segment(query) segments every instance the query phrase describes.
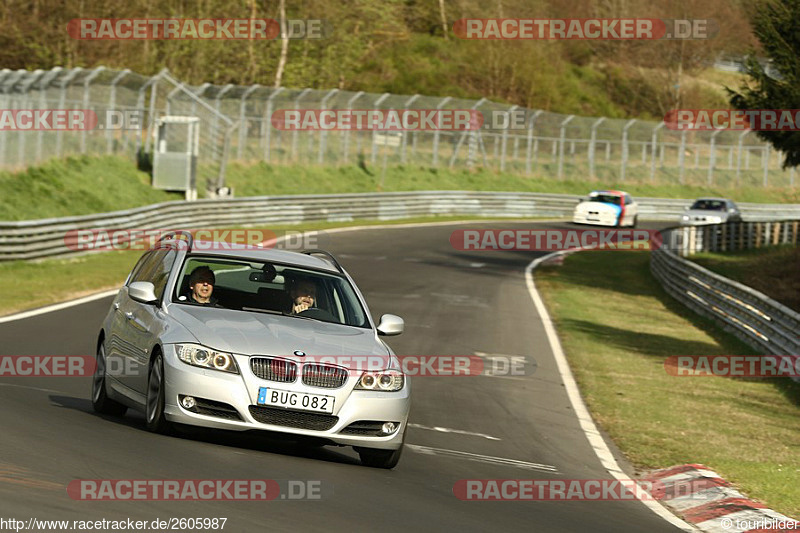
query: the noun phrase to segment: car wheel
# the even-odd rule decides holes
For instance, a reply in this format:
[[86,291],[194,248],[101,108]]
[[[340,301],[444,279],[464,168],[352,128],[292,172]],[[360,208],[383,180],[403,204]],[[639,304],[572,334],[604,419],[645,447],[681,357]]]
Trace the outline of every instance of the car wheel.
[[146,426],[149,431],[164,434],[171,434],[173,428],[171,423],[166,420],[164,413],[165,396],[164,387],[164,372],[163,357],[161,353],[156,353],[149,372],[146,399]]
[[632,228],[636,228],[638,219],[638,215],[635,215],[633,218],[633,220],[631,226]]
[[92,388],[92,402],[94,410],[99,413],[116,416],[123,416],[127,410],[126,406],[109,398],[106,391],[106,383],[105,379],[106,373],[105,352],[103,344],[101,343],[97,354],[95,371],[93,375]]

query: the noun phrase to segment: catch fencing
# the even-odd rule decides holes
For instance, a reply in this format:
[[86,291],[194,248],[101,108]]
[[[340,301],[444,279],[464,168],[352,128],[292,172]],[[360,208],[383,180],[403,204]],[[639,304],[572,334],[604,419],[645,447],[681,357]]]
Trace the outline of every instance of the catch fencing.
[[[660,122],[558,114],[480,100],[328,90],[274,88],[257,85],[185,85],[165,71],[151,77],[99,67],[91,70],[54,68],[48,71],[0,70],[0,109],[91,109],[101,118],[98,127],[87,131],[10,131],[0,128],[0,168],[21,168],[55,157],[77,154],[123,154],[146,164],[152,153],[152,127],[155,117],[167,115],[197,116],[201,120],[199,175],[209,190],[224,185],[226,165],[231,161],[303,165],[362,165],[380,171],[390,165],[411,165],[429,168],[483,168],[529,176],[545,176],[552,180],[585,179],[631,183],[737,186],[795,186],[795,170],[781,170],[781,155],[749,131],[673,131]],[[480,110],[486,126],[476,132],[452,131],[288,131],[275,128],[270,121],[274,112],[292,109],[373,109]],[[512,129],[504,126],[511,114],[521,114],[520,127]],[[135,127],[124,116],[137,116],[141,127]]]

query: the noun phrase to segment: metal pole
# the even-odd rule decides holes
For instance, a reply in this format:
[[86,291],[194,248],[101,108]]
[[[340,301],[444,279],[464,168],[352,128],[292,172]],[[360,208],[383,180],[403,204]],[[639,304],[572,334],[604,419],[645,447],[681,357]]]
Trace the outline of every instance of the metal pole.
[[709,162],[707,180],[707,184],[710,185],[713,183],[713,168],[715,164],[715,137],[724,130],[717,130],[710,136],[710,147]]
[[766,187],[768,186],[768,170],[770,154],[770,146],[767,142],[764,149],[763,164],[763,186]]
[[[125,69],[114,77],[110,85],[109,110],[111,111],[115,111],[116,103],[116,96],[117,84],[126,76],[131,72],[129,69]],[[113,139],[112,130],[107,124],[103,126],[106,128],[105,132],[107,144],[107,153],[110,154],[113,152]]]
[[536,110],[530,120],[528,130],[527,142],[526,163],[526,175],[531,175],[531,165],[532,147],[534,124],[539,115],[544,112],[542,110]]
[[591,128],[589,150],[588,149],[589,169],[589,177],[592,178],[596,177],[595,170],[595,163],[596,143],[597,129],[606,119],[605,117],[601,117],[592,124]]
[[651,146],[651,164],[650,179],[651,183],[655,181],[656,160],[657,144],[657,136],[658,130],[665,126],[665,124],[663,121],[655,127],[652,131]]
[[[348,128],[342,133],[344,134],[343,143],[343,159],[344,163],[347,163],[349,154],[349,138],[350,132]],[[350,98],[347,102],[346,106],[348,110],[352,110],[352,107],[355,101],[364,94],[364,91],[359,91]]]
[[264,157],[267,162],[270,162],[271,152],[271,135],[272,125],[271,120],[273,101],[278,94],[284,90],[284,87],[279,87],[270,94],[267,100],[267,104],[265,114],[265,120],[264,153]]
[[[376,139],[377,131],[372,129],[372,143],[371,162],[374,166],[376,160],[377,152],[376,143]],[[378,106],[387,98],[392,95],[389,93],[383,93],[375,102],[373,107],[378,110]]]
[[[213,132],[213,136],[215,139],[219,139],[219,115],[221,115],[220,108],[220,102],[222,97],[230,90],[235,87],[233,84],[227,84],[219,91],[215,97],[215,115],[212,128]],[[229,142],[229,138],[224,138],[223,143],[223,152],[227,143]],[[224,135],[227,135],[227,131],[226,131]]]
[[[433,148],[433,159],[432,163],[433,167],[438,167],[438,151],[440,132],[438,129],[434,131]],[[453,98],[450,97],[445,97],[439,104],[436,108],[438,116],[438,111],[442,109],[445,104]]]
[[[91,81],[97,77],[100,73],[106,69],[104,66],[100,66],[95,69],[84,80],[83,108],[88,110],[89,104],[89,94]],[[86,154],[86,139],[87,131],[84,127],[81,134],[81,153]]]
[[[80,67],[76,67],[61,81],[60,86],[61,92],[59,100],[59,109],[64,109],[66,97],[66,87],[83,69]],[[61,158],[62,144],[62,139],[63,131],[59,130],[56,135],[56,156]]]
[[[45,73],[42,69],[38,69],[31,73],[28,73],[27,78],[24,82],[20,84],[20,91],[24,96],[20,108],[23,109],[27,109],[29,99],[28,94],[29,88],[44,77]],[[19,166],[25,166],[25,141],[29,131],[20,131],[18,147],[18,162]]]
[[[296,128],[293,130],[292,141],[292,153],[291,155],[292,161],[296,161],[296,154],[299,132]],[[302,91],[295,100],[295,104],[294,109],[299,110],[300,101],[306,94],[313,89],[307,88]]]
[[622,147],[621,145],[622,152],[621,156],[622,156],[621,166],[620,181],[624,181],[625,179],[627,162],[628,156],[628,130],[638,119],[632,119],[623,127],[622,140]]
[[738,151],[737,155],[736,178],[736,183],[737,187],[740,186],[741,181],[740,177],[741,173],[741,160],[743,144],[744,137],[749,134],[752,130],[746,130],[740,134],[738,138]]
[[[46,74],[42,78],[37,85],[39,90],[39,105],[40,109],[44,109],[47,107],[45,95],[47,88],[53,79],[62,71],[62,67],[55,67]],[[38,130],[37,135],[36,161],[39,162],[42,160],[42,151],[44,134],[44,130]]]
[[[325,147],[326,131],[321,129],[320,136],[319,150],[318,157],[318,164],[323,164]],[[326,109],[327,101],[339,91],[338,89],[331,89],[323,98],[320,105],[320,109]]]
[[687,131],[683,130],[681,134],[681,141],[679,151],[679,180],[681,184],[684,184],[685,178],[685,159],[686,141]]
[[246,98],[261,86],[258,84],[254,84],[243,93],[240,104],[240,119],[239,136],[237,150],[237,159],[241,160],[243,156],[243,146],[246,141],[246,131],[247,121],[245,117],[246,103]]
[[569,115],[560,125],[559,151],[558,156],[558,178],[560,181],[563,177],[563,167],[564,147],[566,127],[569,122],[574,118],[574,115]]
[[[401,143],[401,163],[405,165],[406,159],[406,153],[407,137],[410,132],[403,132]],[[408,100],[404,103],[404,108],[407,109],[412,105],[414,101],[420,97],[420,94],[415,94]]]
[[511,117],[515,109],[519,107],[518,105],[513,105],[508,111],[508,122],[502,133],[501,150],[501,155],[500,170],[501,172],[505,170],[505,163],[507,147],[507,139],[508,131],[512,119]]

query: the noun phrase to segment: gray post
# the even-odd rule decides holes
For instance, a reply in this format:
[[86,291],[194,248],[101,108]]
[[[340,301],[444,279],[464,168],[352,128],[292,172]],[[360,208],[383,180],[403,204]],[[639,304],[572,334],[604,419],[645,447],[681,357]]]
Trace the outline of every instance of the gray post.
[[560,132],[558,154],[558,171],[557,175],[559,180],[563,179],[563,168],[564,148],[566,127],[569,122],[576,116],[570,114],[566,119],[561,122],[560,127]]
[[[88,109],[89,105],[89,94],[91,81],[97,77],[100,73],[106,69],[104,66],[100,66],[95,69],[84,80],[83,109]],[[87,130],[84,128],[81,133],[81,153],[86,154],[86,142]]]
[[[113,78],[110,85],[109,108],[110,111],[114,111],[116,106],[116,96],[117,84],[126,76],[131,72],[129,69],[124,69]],[[108,128],[105,124],[106,129],[105,131],[107,146],[107,153],[110,154],[113,152],[113,141],[112,128]],[[147,118],[152,120],[152,116]]]
[[[478,136],[480,133],[473,130],[469,130],[463,133],[461,139],[463,139],[464,135],[468,135],[468,143],[467,160],[466,165],[468,169],[472,169],[474,165],[475,154],[478,147]],[[485,98],[481,98],[472,106],[471,110],[476,110],[488,100]],[[452,167],[455,160],[456,155],[454,151],[450,166]],[[484,152],[484,164],[487,165],[485,154]]]
[[597,129],[606,119],[605,117],[601,117],[593,123],[591,127],[590,140],[588,152],[589,166],[589,177],[591,178],[595,177],[595,163],[596,145]]
[[[214,118],[212,129],[214,138],[217,139],[219,138],[219,124],[220,106],[220,102],[223,95],[233,88],[234,88],[234,84],[227,84],[219,91],[215,97],[215,106],[214,108],[216,112]],[[229,142],[226,138],[224,142]]]
[[[299,132],[297,129],[294,129],[292,137],[292,149],[291,157],[292,161],[296,161],[296,155]],[[313,89],[306,88],[299,94],[295,100],[294,109],[299,110],[300,101],[306,94]]]
[[[440,134],[438,129],[434,131],[433,148],[433,159],[432,163],[433,167],[438,167],[438,150]],[[439,104],[436,108],[437,112],[442,109],[442,108],[448,101],[452,99],[451,97],[445,97]]]
[[246,142],[246,131],[247,121],[245,117],[246,103],[246,98],[261,86],[258,84],[254,84],[243,93],[240,104],[240,115],[239,134],[237,150],[237,159],[240,160],[243,158],[243,147]]
[[[377,152],[376,141],[377,130],[372,130],[372,134],[371,136],[372,140],[371,163],[374,165],[376,161]],[[374,109],[378,109],[380,104],[392,94],[389,93],[383,93],[374,103]]]
[[[29,98],[28,93],[31,86],[41,79],[42,79],[45,74],[43,70],[38,69],[33,72],[28,74],[24,82],[20,84],[20,91],[24,96],[20,108],[24,109],[28,108],[28,104]],[[30,133],[27,131],[20,131],[18,147],[18,164],[21,166],[25,166],[25,146],[26,136]]]
[[501,172],[505,170],[505,163],[507,148],[507,142],[508,130],[510,126],[514,110],[518,108],[518,105],[513,105],[508,111],[509,115],[508,118],[508,122],[502,133],[501,161],[500,166],[500,170]]
[[665,124],[663,121],[655,127],[652,131],[651,144],[651,162],[650,181],[653,182],[655,181],[657,143],[657,138],[658,130],[665,126]]
[[687,131],[683,130],[681,134],[681,141],[679,149],[679,182],[684,185],[685,177],[685,159],[686,141]]
[[745,136],[749,134],[751,130],[746,130],[740,134],[738,138],[738,148],[736,170],[736,182],[737,188],[740,184],[741,166],[741,161],[743,142]]
[[[406,159],[406,153],[407,137],[411,132],[403,132],[402,136],[401,145],[401,163],[405,165]],[[409,109],[409,108],[414,101],[421,96],[418,94],[414,94],[410,99],[405,102],[404,107],[405,109]]]
[[[323,164],[325,145],[325,140],[327,132],[321,129],[320,134],[320,138],[318,159],[318,163]],[[321,102],[320,109],[326,109],[327,101],[339,91],[339,89],[332,89],[323,98]]]
[[707,180],[707,184],[710,185],[713,183],[713,170],[715,163],[715,140],[717,135],[724,130],[717,130],[710,136],[710,142],[709,149],[710,147],[709,162]]
[[766,187],[768,186],[768,176],[770,152],[770,144],[766,142],[764,146],[763,167],[763,186]]
[[[148,119],[154,124],[154,118],[156,114],[155,110],[157,94],[157,86],[158,82],[164,75],[168,73],[168,69],[164,68],[158,75],[153,78],[153,84],[150,96],[150,103]],[[151,134],[152,132],[148,130],[145,141],[145,152],[149,154],[150,150]],[[180,82],[174,83],[172,84],[180,85]]]
[[621,166],[620,181],[625,181],[626,170],[628,155],[628,130],[636,121],[636,119],[632,119],[623,127],[622,140],[622,144],[621,148],[622,152],[621,157]]
[[[350,130],[346,129],[343,133],[344,134],[343,143],[343,161],[347,164],[349,153],[349,140]],[[352,107],[355,101],[364,94],[364,91],[359,91],[348,100],[346,105],[348,110],[352,110]]]
[[529,122],[528,131],[527,141],[528,141],[527,147],[526,160],[526,175],[531,175],[531,169],[532,147],[534,125],[536,120],[541,113],[543,113],[543,110],[538,110],[534,112],[534,113]]
[[[59,109],[64,109],[66,97],[66,86],[83,70],[81,67],[77,67],[61,80],[60,86],[61,92],[59,100]],[[59,130],[56,135],[56,156],[61,158],[63,130]]]
[[268,162],[270,161],[271,153],[271,136],[272,124],[271,119],[273,107],[273,99],[285,89],[283,87],[279,87],[273,91],[268,98],[265,113],[265,122],[264,145],[264,159]]
[[[39,103],[40,109],[44,109],[47,107],[45,95],[47,88],[53,79],[62,71],[62,67],[54,67],[38,82],[39,96]],[[36,161],[39,162],[42,160],[42,154],[44,131],[40,129],[37,133]]]

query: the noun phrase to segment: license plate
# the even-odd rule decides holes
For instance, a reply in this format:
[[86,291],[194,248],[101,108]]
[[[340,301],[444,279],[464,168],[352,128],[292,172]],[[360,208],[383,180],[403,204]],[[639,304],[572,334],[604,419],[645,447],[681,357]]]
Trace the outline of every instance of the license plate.
[[595,221],[593,222],[599,221],[599,218],[593,217],[587,217],[586,221]]
[[307,393],[286,391],[264,387],[259,387],[258,405],[262,405],[275,406],[284,408],[326,413],[330,415],[333,411],[334,397]]

